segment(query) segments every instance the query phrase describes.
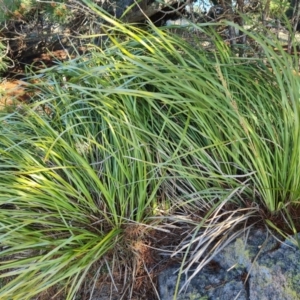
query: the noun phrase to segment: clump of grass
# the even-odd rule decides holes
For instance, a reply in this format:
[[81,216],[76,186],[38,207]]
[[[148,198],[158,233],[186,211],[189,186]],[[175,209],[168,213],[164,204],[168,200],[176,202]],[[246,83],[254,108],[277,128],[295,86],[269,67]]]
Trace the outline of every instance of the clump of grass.
[[[145,236],[151,236],[151,229],[161,229],[165,223],[188,228],[192,238],[183,237],[175,253],[185,254],[182,271],[187,271],[194,263],[204,259],[197,272],[229,241],[246,228],[254,225],[262,210],[273,216],[298,204],[299,196],[299,78],[290,69],[295,58],[283,52],[278,56],[273,49],[273,42],[247,33],[263,47],[265,55],[264,61],[256,58],[238,58],[216,34],[211,52],[200,46],[196,49],[179,37],[154,27],[147,31],[117,22],[104,16],[114,27],[114,35],[110,35],[111,45],[104,49],[95,49],[85,57],[69,61],[44,71],[35,102],[21,113],[2,114],[0,121],[1,130],[0,225],[1,262],[0,277],[5,283],[0,290],[0,298],[30,299],[63,280],[66,299],[73,299],[87,276],[97,266],[113,276],[115,271],[133,275],[128,282],[134,287],[136,275],[143,269],[149,273],[141,252],[147,253]],[[296,228],[291,217],[287,223],[295,232]],[[197,29],[205,35],[206,28],[202,26]],[[277,225],[269,219],[269,224]]]
[[0,254],[2,263],[0,278],[13,277],[0,292],[2,298],[30,299],[35,295],[67,278],[66,287],[70,288],[67,299],[72,299],[93,263],[105,258],[112,249],[122,248],[120,240],[124,224],[140,222],[152,214],[157,204],[157,192],[160,180],[153,166],[153,151],[135,131],[126,107],[122,107],[121,103],[115,103],[115,109],[113,102],[93,96],[91,91],[61,89],[57,79],[50,88],[47,100],[52,116],[42,115],[40,110],[28,110],[25,115],[15,114],[2,117],[1,171],[3,176],[1,183],[1,243],[3,247]]

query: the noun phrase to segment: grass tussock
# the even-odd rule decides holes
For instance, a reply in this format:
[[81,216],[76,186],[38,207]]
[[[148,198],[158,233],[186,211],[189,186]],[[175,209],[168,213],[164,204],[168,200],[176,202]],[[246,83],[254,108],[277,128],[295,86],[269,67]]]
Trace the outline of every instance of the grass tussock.
[[[193,276],[223,247],[246,228],[254,225],[261,219],[284,235],[297,231],[296,217],[292,213],[298,206],[300,193],[299,100],[299,76],[293,72],[298,57],[274,52],[273,41],[249,34],[263,49],[265,58],[239,57],[216,35],[210,52],[199,42],[197,49],[188,42],[164,29],[151,28],[147,31],[111,21],[115,34],[109,36],[111,43],[103,49],[95,48],[85,56],[62,63],[37,75],[40,81],[34,88],[39,90],[32,104],[10,114],[1,112],[0,177],[0,267],[0,299],[34,299],[55,285],[61,287],[54,291],[66,299],[75,299],[83,286],[91,293],[97,291],[97,281],[104,273],[111,278],[113,290],[117,287],[116,274],[122,278],[125,288],[117,292],[132,298],[142,286],[138,278],[149,278],[156,298],[154,275],[157,259],[152,257],[154,247],[183,258],[182,271],[186,271],[196,262],[202,261]],[[279,230],[277,220],[281,214],[285,225]],[[196,29],[204,34],[207,29],[203,26]],[[178,232],[186,232],[185,236],[178,236]]]

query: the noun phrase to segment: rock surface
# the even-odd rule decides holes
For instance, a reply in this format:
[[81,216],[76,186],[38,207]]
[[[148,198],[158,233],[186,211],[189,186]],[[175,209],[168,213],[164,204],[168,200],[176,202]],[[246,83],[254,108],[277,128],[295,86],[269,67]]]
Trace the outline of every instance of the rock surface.
[[[282,243],[261,230],[251,231],[248,236],[244,236],[237,239],[226,247],[217,255],[213,258],[213,262],[209,264],[199,273],[193,278],[187,288],[175,298],[179,300],[187,299],[208,300],[293,300],[300,299],[300,250],[289,239]],[[178,271],[178,267],[173,267],[164,271],[159,277],[159,291],[161,300],[173,300]],[[182,274],[180,282],[180,289],[186,280]],[[248,280],[245,281],[249,272]]]

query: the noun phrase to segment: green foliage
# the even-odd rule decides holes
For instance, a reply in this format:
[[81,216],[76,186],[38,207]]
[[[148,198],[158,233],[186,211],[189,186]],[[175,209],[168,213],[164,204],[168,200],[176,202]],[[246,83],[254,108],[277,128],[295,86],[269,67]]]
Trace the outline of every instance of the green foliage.
[[[2,247],[0,254],[0,278],[8,282],[0,288],[0,299],[30,299],[53,285],[65,281],[66,299],[73,299],[88,273],[97,265],[113,274],[115,270],[124,270],[124,275],[131,270],[130,259],[136,255],[133,245],[139,237],[127,233],[133,225],[152,228],[161,220],[190,225],[191,233],[182,248],[186,253],[193,248],[192,255],[185,257],[191,266],[215,240],[228,242],[241,223],[245,224],[257,212],[256,205],[276,214],[288,206],[298,204],[300,193],[299,159],[300,155],[299,77],[291,71],[299,57],[287,55],[277,44],[281,55],[274,53],[274,40],[244,32],[263,48],[264,59],[239,57],[215,34],[209,52],[199,40],[197,47],[193,47],[181,38],[163,29],[152,27],[146,31],[116,21],[98,12],[110,24],[105,28],[112,43],[104,49],[96,48],[84,57],[71,60],[44,71],[35,78],[41,80],[35,87],[38,91],[32,104],[17,112],[10,114],[2,113],[0,119],[1,144],[0,149],[0,243]],[[205,26],[194,26],[206,38],[212,34]],[[234,206],[233,210],[226,209],[228,203]],[[206,261],[199,263],[200,270]]]
[[279,18],[283,17],[283,16],[289,7],[290,5],[288,0],[274,0],[270,2],[270,17],[273,18]]
[[0,22],[11,20],[25,20],[28,22],[33,22],[37,14],[46,14],[49,19],[58,21],[65,22],[67,17],[70,13],[65,4],[65,0],[52,1],[46,2],[39,2],[31,0],[16,0],[12,1],[8,0],[0,0]]

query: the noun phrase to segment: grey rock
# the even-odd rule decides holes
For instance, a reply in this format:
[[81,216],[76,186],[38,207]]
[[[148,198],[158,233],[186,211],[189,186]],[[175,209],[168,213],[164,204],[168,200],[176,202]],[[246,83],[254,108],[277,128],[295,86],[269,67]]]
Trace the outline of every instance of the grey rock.
[[[175,299],[220,300],[295,300],[300,299],[300,249],[288,240],[282,243],[262,230],[252,230],[249,235],[240,237],[228,245],[213,258],[213,263],[206,266],[191,280],[189,285]],[[178,274],[179,266],[175,266],[164,271],[159,277],[159,291],[161,300],[173,300]],[[184,285],[186,278],[182,275],[180,279],[179,290]],[[190,270],[189,277],[194,271]],[[245,283],[245,279],[247,275],[249,276]]]

